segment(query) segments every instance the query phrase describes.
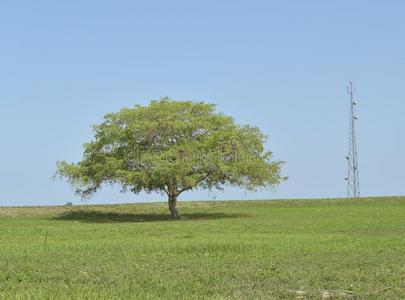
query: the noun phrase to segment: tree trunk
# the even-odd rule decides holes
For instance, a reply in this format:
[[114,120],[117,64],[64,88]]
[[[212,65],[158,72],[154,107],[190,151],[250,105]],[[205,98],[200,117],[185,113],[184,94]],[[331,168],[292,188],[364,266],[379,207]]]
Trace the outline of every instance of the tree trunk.
[[178,220],[182,219],[182,218],[178,211],[176,206],[177,204],[177,195],[173,194],[171,194],[170,196],[169,194],[168,203],[169,209],[171,213],[172,218]]

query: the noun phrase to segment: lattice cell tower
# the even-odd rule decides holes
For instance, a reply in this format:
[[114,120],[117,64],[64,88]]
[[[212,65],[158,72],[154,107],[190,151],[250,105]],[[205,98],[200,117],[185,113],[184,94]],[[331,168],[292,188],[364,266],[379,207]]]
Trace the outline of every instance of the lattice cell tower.
[[356,113],[356,107],[358,103],[354,97],[353,86],[350,80],[347,88],[347,92],[349,96],[350,102],[350,107],[349,134],[349,146],[348,153],[346,158],[348,165],[348,171],[347,176],[345,179],[347,182],[347,198],[356,198],[360,197],[359,171],[358,164],[357,148],[356,133],[356,123],[359,118]]

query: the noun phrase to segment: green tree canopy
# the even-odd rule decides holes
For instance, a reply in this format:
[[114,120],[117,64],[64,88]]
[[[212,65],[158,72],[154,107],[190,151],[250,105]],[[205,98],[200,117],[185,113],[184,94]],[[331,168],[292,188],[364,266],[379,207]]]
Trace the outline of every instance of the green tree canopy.
[[75,164],[62,161],[57,162],[57,173],[68,181],[82,197],[90,197],[105,183],[121,185],[122,191],[141,192],[162,192],[167,194],[169,209],[173,218],[181,218],[176,206],[178,196],[183,192],[198,188],[207,189],[222,189],[225,185],[241,187],[250,191],[277,186],[286,177],[280,176],[281,162],[271,160],[273,154],[263,148],[267,137],[257,128],[246,125],[241,126],[236,124],[233,118],[215,111],[215,105],[201,102],[183,101],[174,101],[167,98],[151,101],[148,106],[137,105],[132,108],[125,108],[118,112],[107,114],[101,124],[93,125],[95,138],[84,146],[83,160]]

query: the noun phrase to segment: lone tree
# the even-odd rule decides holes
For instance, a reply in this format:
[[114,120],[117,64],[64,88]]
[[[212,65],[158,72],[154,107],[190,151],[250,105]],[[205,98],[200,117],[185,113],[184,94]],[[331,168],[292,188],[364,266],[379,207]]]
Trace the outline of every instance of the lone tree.
[[252,191],[262,188],[272,188],[286,178],[280,175],[282,161],[271,161],[272,153],[264,149],[265,137],[258,128],[246,125],[242,126],[236,124],[233,118],[215,111],[215,105],[201,102],[183,101],[174,101],[166,98],[159,100],[151,101],[148,106],[137,105],[132,108],[125,108],[118,112],[106,114],[102,123],[93,126],[95,139],[84,145],[83,160],[75,164],[62,161],[57,162],[57,173],[68,181],[83,198],[90,197],[105,183],[121,185],[123,192],[130,191],[136,193],[143,191],[167,193],[168,205],[173,219],[182,218],[176,207],[178,196],[183,192],[199,188],[208,189],[222,189],[224,185],[237,186]]

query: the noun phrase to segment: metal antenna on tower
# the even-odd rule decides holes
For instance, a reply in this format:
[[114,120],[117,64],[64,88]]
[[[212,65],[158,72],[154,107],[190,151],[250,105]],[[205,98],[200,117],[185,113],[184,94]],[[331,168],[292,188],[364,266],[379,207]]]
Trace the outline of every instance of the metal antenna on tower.
[[348,171],[347,176],[345,179],[347,182],[347,198],[356,198],[360,197],[359,175],[358,164],[357,152],[356,129],[356,121],[359,119],[356,113],[356,107],[358,103],[353,94],[353,87],[351,79],[347,88],[347,92],[349,96],[350,100],[350,111],[349,134],[349,146],[348,153],[346,157],[348,164]]

